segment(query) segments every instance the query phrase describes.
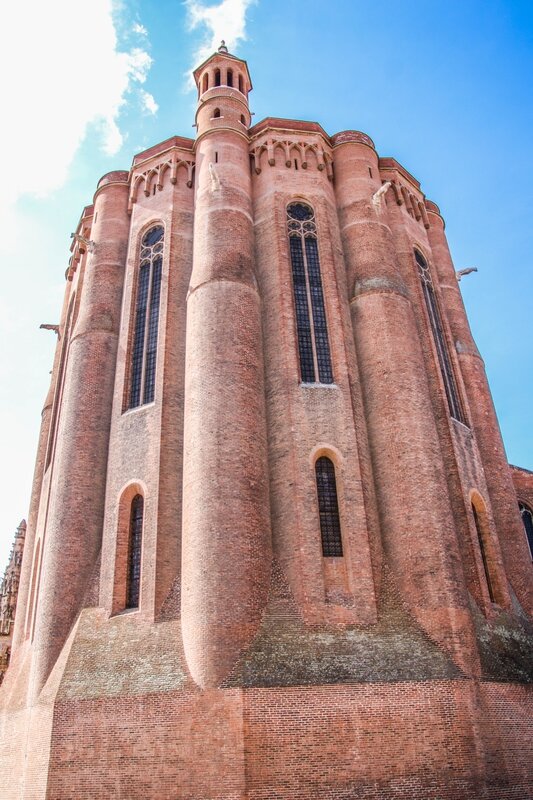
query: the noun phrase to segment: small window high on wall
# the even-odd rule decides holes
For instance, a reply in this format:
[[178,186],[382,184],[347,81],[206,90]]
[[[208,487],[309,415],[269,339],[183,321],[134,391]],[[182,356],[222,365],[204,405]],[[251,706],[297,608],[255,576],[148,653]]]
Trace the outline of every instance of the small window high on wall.
[[140,591],[141,563],[144,500],[142,495],[136,494],[133,499],[131,505],[128,548],[127,571],[126,598],[126,608],[130,609],[139,607]]
[[130,360],[129,400],[127,407],[133,408],[153,401],[155,392],[155,375],[157,351],[158,329],[164,236],[164,230],[160,224],[149,230],[143,237],[141,245],[140,260],[135,299],[134,329]]
[[529,549],[530,555],[533,561],[533,512],[529,507],[520,502],[519,507],[524,527],[525,534]]
[[440,313],[429,266],[425,259],[419,251],[415,250],[415,255],[432,333],[445,390],[450,416],[466,425],[465,416],[463,412],[456,380]]
[[324,456],[317,459],[315,466],[316,481],[320,522],[322,552],[324,557],[342,557],[343,553],[336,483],[334,463],[328,458]]
[[287,207],[287,223],[289,239],[300,368],[300,375],[302,383],[314,383],[333,384],[333,377],[324,298],[323,293],[317,236],[317,228],[313,209],[307,204],[296,202]]

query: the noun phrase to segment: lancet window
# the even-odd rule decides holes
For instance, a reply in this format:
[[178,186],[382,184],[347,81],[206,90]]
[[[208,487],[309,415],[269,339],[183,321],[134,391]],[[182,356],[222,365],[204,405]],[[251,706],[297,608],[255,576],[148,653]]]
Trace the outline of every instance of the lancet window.
[[459,396],[459,392],[445,335],[441,316],[428,263],[419,251],[415,250],[415,257],[418,268],[431,328],[438,358],[439,365],[445,389],[450,415],[455,419],[463,423],[466,422]]
[[129,408],[152,402],[154,398],[160,297],[164,236],[164,231],[162,225],[156,225],[146,232],[142,239],[135,305],[135,314],[133,344],[131,354],[130,377]]
[[315,463],[315,469],[319,511],[322,547],[323,557],[342,557],[343,553],[338,502],[334,463],[328,457],[322,456]]
[[478,540],[481,555],[485,574],[486,582],[491,602],[495,602],[495,596],[493,584],[491,578],[487,551],[485,537],[485,532],[480,515],[474,504],[472,502],[472,511],[474,519]]
[[127,571],[126,598],[126,608],[135,608],[139,607],[140,589],[141,561],[144,502],[142,495],[138,494],[133,497],[131,505],[129,532]]
[[519,507],[524,527],[525,533],[529,548],[531,558],[533,559],[533,513],[531,509],[524,504],[520,503]]
[[321,276],[317,237],[317,228],[313,209],[309,205],[298,202],[287,206],[287,222],[291,260],[301,380],[305,383],[333,384],[333,378],[324,299]]

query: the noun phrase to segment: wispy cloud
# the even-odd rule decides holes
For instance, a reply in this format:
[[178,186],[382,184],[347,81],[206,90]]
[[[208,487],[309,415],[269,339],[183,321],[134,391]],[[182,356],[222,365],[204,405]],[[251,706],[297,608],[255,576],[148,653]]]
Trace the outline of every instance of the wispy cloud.
[[147,113],[153,115],[157,113],[159,107],[154,98],[153,95],[141,89],[140,94],[143,110]]
[[255,4],[256,0],[224,0],[214,5],[209,5],[199,0],[185,0],[188,17],[188,26],[191,31],[198,29],[203,30],[203,38],[194,55],[194,68],[217,49],[223,38],[230,52],[235,51],[240,42],[247,40],[246,29],[246,15],[249,8]]
[[147,36],[148,32],[145,26],[138,22],[135,22],[132,28],[133,33],[139,34],[139,35],[143,36]]
[[[149,54],[146,31],[140,23],[129,24],[133,46],[125,50],[120,47],[117,30],[124,27],[124,19],[118,24],[116,13],[126,18],[127,6],[117,6],[113,0],[92,0],[89,12],[85,0],[29,0],[24,3],[9,3],[2,14],[3,30],[24,31],[23,47],[18,36],[5,36],[0,51],[0,70],[3,86],[4,123],[0,128],[0,145],[4,154],[3,181],[10,191],[2,193],[1,202],[5,207],[7,195],[11,208],[19,197],[26,194],[45,195],[63,184],[71,162],[90,125],[101,133],[101,145],[107,154],[115,154],[124,143],[118,115],[129,98],[146,106],[146,99],[139,92],[153,63]],[[0,213],[5,219],[9,208],[0,207]]]

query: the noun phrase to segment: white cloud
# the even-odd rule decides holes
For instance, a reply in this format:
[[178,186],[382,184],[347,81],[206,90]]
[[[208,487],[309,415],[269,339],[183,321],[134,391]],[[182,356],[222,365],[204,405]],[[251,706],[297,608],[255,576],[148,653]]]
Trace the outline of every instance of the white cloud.
[[188,26],[191,31],[200,28],[204,28],[204,38],[195,53],[193,67],[197,66],[217,49],[223,38],[230,52],[234,51],[240,42],[246,40],[246,14],[250,6],[254,4],[257,0],[223,0],[215,5],[208,5],[200,0],[185,0],[185,4],[188,14]]
[[[5,219],[18,198],[23,194],[45,195],[62,185],[67,175],[69,166],[90,124],[95,125],[102,135],[102,146],[106,153],[115,154],[124,141],[117,118],[130,93],[136,91],[145,82],[152,60],[144,46],[120,51],[114,17],[118,5],[112,0],[92,0],[89,11],[84,0],[29,0],[24,3],[9,3],[2,13],[3,31],[24,31],[23,39],[13,34],[4,36],[0,56],[4,121],[0,129],[0,145],[4,154],[3,181],[10,188],[0,196],[0,215]],[[138,34],[144,35],[145,29],[138,23]],[[127,8],[122,7],[121,14],[127,14]]]
[[145,26],[144,26],[140,23],[136,22],[132,27],[133,34],[134,33],[143,36],[147,36],[148,32]]
[[141,89],[140,92],[141,101],[143,109],[148,113],[154,115],[157,113],[159,107],[154,98],[153,95]]

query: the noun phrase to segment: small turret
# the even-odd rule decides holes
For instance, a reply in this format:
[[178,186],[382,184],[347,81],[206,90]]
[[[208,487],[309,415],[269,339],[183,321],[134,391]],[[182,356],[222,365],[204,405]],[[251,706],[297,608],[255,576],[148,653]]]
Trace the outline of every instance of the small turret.
[[253,89],[246,61],[240,59],[230,54],[223,40],[218,50],[193,72],[198,91],[199,102],[196,117],[196,122],[199,137],[210,128],[232,128],[243,134],[250,126],[250,114],[248,104],[248,94]]

